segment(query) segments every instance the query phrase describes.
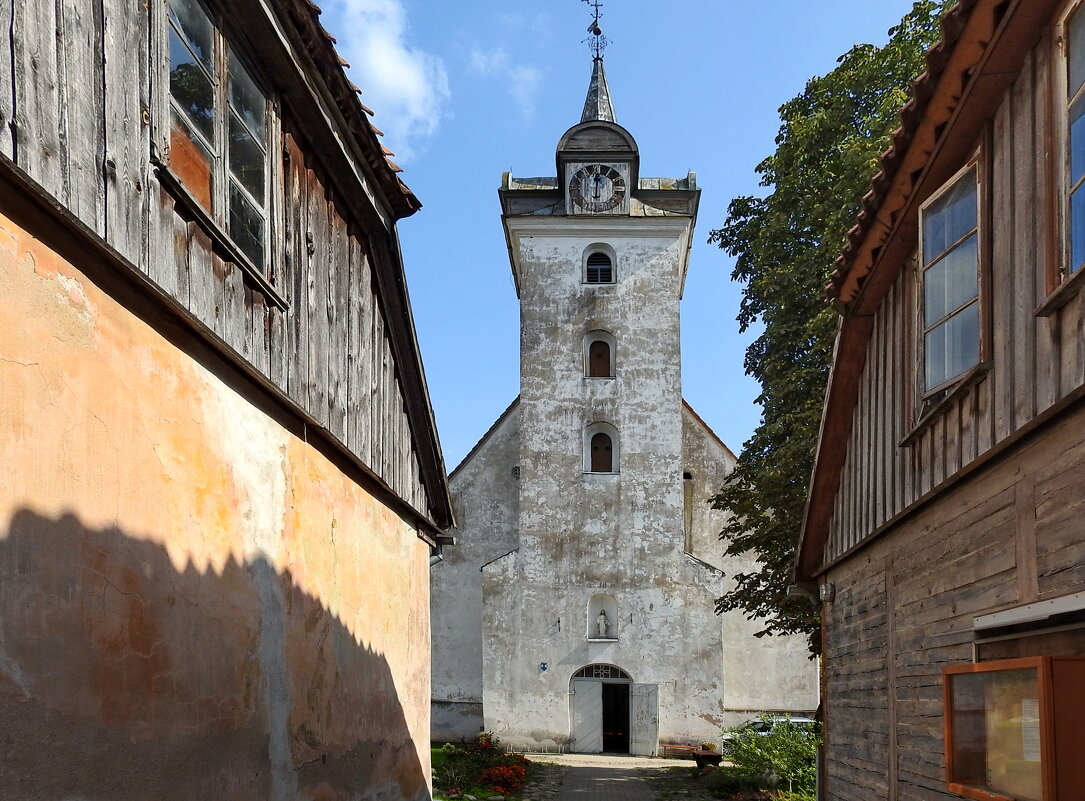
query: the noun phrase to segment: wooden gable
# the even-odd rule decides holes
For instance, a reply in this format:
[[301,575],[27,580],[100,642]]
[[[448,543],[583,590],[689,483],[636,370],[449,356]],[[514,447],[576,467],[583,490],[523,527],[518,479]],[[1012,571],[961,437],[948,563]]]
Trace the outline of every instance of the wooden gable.
[[[876,179],[828,291],[842,315],[796,568],[805,580],[862,546],[1054,416],[1081,393],[1085,370],[1080,354],[1081,300],[1068,298],[1058,311],[1048,315],[1049,261],[1056,257],[1058,189],[1052,166],[1058,125],[1052,92],[1060,62],[1054,38],[1058,1],[1001,2],[979,0],[958,3],[943,20],[943,41],[928,53],[928,71],[915,83],[915,97],[902,112],[902,125]],[[920,206],[976,156],[982,182],[983,356],[976,367],[932,401],[917,390],[917,250]]]

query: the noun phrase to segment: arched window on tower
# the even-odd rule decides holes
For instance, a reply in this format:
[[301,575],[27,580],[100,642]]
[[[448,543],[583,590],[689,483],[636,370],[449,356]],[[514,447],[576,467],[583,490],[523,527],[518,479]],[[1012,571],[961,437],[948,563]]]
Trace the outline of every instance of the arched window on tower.
[[589,347],[589,376],[594,377],[610,377],[612,374],[610,367],[611,357],[611,349],[609,343],[601,340],[594,340]]
[[584,458],[585,472],[606,474],[619,472],[619,441],[617,429],[605,422],[597,422],[586,427],[584,431]]
[[590,253],[587,258],[586,263],[585,282],[593,284],[608,284],[614,282],[614,274],[613,263],[610,255],[605,252],[596,250]]
[[614,338],[609,332],[597,330],[589,332],[585,339],[585,376],[590,377],[614,377],[615,373],[614,368]]
[[613,473],[613,440],[608,434],[600,432],[592,435],[590,444],[591,456],[590,472],[599,473]]

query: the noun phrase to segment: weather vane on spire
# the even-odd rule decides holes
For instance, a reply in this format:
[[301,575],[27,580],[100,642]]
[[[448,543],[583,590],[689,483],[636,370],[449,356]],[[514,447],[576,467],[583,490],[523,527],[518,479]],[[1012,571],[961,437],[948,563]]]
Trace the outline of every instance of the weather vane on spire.
[[593,20],[587,30],[593,37],[585,40],[588,44],[595,59],[601,59],[609,40],[604,36],[600,25],[602,0],[582,0],[593,8],[594,14]]

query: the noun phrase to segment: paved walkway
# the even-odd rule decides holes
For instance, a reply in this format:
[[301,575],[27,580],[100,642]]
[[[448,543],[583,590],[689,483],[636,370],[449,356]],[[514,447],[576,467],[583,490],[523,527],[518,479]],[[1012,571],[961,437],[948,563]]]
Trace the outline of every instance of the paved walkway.
[[547,754],[527,754],[528,758],[537,763],[543,763],[537,773],[537,778],[526,787],[523,795],[524,801],[655,801],[655,796],[647,782],[637,770],[643,767],[663,767],[669,765],[691,765],[688,761],[615,755]]

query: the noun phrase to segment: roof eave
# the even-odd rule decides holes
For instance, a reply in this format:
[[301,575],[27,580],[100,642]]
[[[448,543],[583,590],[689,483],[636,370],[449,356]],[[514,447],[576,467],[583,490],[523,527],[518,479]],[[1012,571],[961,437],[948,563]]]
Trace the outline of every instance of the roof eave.
[[834,306],[843,317],[837,338],[795,567],[796,578],[809,581],[821,568],[825,542],[847,450],[854,407],[876,311],[915,249],[918,229],[917,212],[920,203],[960,168],[1017,76],[1027,56],[1040,39],[1060,0],[962,0],[942,19],[943,40],[928,53],[928,70],[913,84],[915,98],[904,107],[901,128],[894,135],[894,146],[883,155],[882,169],[865,201],[858,225],[849,232],[851,244],[839,261],[828,291]]

